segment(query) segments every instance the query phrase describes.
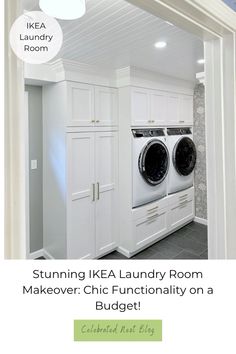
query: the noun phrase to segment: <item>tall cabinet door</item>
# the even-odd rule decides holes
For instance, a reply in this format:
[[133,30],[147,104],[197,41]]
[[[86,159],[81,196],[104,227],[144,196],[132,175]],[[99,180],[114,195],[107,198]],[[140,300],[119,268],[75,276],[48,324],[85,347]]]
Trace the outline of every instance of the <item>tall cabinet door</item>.
[[118,123],[118,98],[117,89],[110,88],[104,87],[96,87],[95,90],[95,124],[98,126],[116,126]]
[[193,96],[183,95],[182,94],[181,101],[181,116],[180,123],[189,125],[193,125]]
[[118,151],[117,132],[97,132],[96,135],[96,180],[97,182],[96,189],[96,254],[98,257],[111,250],[116,246],[117,236],[118,204],[117,206],[118,192],[117,190],[118,186],[117,179],[118,167],[117,165],[118,161],[118,156],[117,149]]
[[150,113],[149,96],[149,92],[147,89],[137,88],[133,88],[135,87],[131,88],[131,107],[132,125],[135,126],[145,126],[150,125]]
[[180,98],[178,94],[172,93],[174,94],[169,93],[168,95],[167,112],[167,117],[168,125],[174,125],[179,124],[180,118]]
[[94,126],[95,121],[94,104],[94,87],[90,85],[77,83],[69,82],[67,86],[68,104],[68,115],[67,126]]
[[67,178],[68,182],[68,194],[67,225],[67,257],[70,259],[89,259],[94,258],[95,254],[95,170],[94,165],[95,143],[95,133],[67,133],[67,142],[68,150],[67,154],[68,158],[68,173]]
[[165,126],[167,122],[167,94],[164,92],[156,90],[152,90],[154,91],[150,91],[150,121],[156,125],[163,126]]

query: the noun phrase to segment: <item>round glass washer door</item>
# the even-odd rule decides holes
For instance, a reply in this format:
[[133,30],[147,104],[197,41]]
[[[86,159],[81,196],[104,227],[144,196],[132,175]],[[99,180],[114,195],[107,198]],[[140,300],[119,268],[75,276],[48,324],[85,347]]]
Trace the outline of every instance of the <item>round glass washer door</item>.
[[179,140],[176,144],[173,151],[173,162],[176,169],[179,174],[183,176],[187,176],[191,174],[195,168],[197,156],[196,148],[194,143],[190,138],[186,137],[184,137]]
[[166,177],[168,172],[169,166],[169,154],[166,145],[162,141],[155,139],[146,144],[140,154],[139,159],[139,170],[142,176],[147,183],[153,186],[160,184]]

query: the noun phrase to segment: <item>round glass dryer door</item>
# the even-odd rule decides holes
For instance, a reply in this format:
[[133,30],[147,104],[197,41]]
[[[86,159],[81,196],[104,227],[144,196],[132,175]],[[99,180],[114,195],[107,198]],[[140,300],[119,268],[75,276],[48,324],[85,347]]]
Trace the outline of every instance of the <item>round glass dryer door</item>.
[[175,167],[177,171],[180,175],[187,176],[191,174],[194,169],[196,162],[197,155],[195,145],[193,141],[189,138],[188,137],[184,137],[179,140],[176,144],[173,153],[173,162]]
[[164,180],[167,175],[169,166],[169,154],[165,144],[160,141],[156,139],[150,141],[143,149],[140,155],[139,160],[139,170],[141,174],[147,183],[154,186],[160,184]]

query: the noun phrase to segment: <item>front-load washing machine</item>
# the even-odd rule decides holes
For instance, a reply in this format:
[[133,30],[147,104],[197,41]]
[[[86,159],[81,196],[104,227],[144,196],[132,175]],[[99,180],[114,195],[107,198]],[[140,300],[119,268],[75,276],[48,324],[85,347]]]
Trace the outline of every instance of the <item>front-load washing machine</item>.
[[192,128],[168,128],[167,131],[168,141],[168,145],[170,156],[170,169],[168,179],[168,195],[188,188],[193,186],[194,178],[194,169],[196,164],[197,154],[195,145],[193,139]]
[[140,206],[159,199],[167,195],[167,178],[169,167],[169,153],[166,144],[166,135],[164,129],[132,129],[133,141],[133,185],[133,208]]

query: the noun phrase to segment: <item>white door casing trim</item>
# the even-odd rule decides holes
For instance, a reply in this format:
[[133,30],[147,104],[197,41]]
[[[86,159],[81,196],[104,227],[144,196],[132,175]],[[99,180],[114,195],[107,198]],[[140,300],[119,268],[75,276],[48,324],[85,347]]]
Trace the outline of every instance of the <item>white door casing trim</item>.
[[30,259],[30,216],[29,187],[29,93],[25,90],[24,97],[24,123],[25,123],[24,127],[25,131],[24,130],[25,138],[25,191],[26,197],[25,195],[26,221],[26,257]]

